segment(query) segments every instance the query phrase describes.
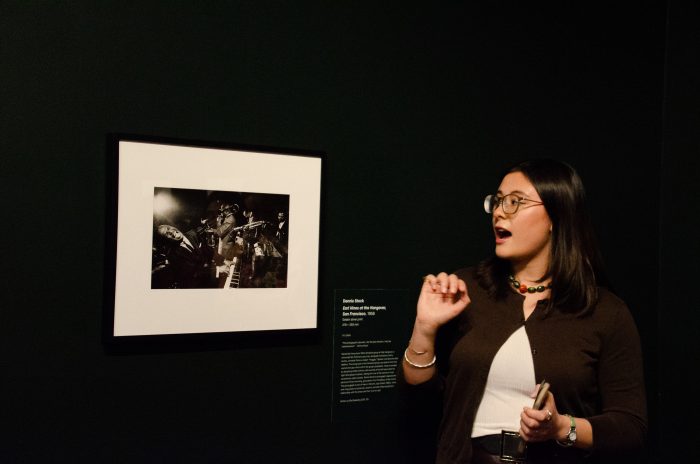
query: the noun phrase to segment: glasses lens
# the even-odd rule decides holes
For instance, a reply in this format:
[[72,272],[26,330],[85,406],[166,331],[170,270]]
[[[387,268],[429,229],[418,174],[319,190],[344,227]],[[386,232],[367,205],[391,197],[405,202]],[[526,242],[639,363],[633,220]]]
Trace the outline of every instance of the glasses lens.
[[508,214],[512,214],[516,212],[519,206],[519,198],[514,195],[510,194],[504,196],[502,206],[504,212]]
[[495,206],[495,195],[487,195],[484,200],[484,204],[483,204],[485,212],[488,214],[492,214],[493,210]]
[[486,195],[486,198],[484,198],[484,211],[486,211],[486,214],[491,214],[493,211],[493,195]]

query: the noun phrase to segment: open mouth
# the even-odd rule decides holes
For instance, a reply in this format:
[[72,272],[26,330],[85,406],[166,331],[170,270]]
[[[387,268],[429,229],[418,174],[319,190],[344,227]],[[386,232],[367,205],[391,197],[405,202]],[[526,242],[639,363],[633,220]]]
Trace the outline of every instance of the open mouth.
[[502,239],[508,238],[508,237],[512,236],[512,233],[504,228],[496,227],[494,230],[497,238]]

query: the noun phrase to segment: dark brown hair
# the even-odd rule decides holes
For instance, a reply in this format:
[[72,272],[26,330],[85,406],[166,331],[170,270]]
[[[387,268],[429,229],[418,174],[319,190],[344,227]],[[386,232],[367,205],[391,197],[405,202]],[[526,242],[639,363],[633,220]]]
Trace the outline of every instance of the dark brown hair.
[[[551,260],[545,278],[552,277],[552,287],[549,307],[555,306],[564,311],[577,312],[586,312],[594,306],[598,298],[598,286],[608,286],[604,275],[602,259],[597,243],[586,204],[585,191],[581,179],[573,167],[563,162],[551,159],[534,159],[518,163],[506,170],[501,178],[510,173],[519,172],[526,176],[536,189],[552,222]],[[477,268],[477,277],[480,284],[494,296],[501,297],[509,291],[507,277],[511,270],[509,262],[494,256],[479,264]]]

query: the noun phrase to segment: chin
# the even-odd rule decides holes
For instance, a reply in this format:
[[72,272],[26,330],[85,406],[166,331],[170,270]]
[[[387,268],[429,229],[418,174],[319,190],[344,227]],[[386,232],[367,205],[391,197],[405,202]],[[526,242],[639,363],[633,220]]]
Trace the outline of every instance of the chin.
[[501,249],[497,248],[495,254],[498,258],[507,261],[511,263],[515,263],[529,260],[528,257]]
[[508,260],[513,257],[512,256],[507,250],[504,250],[502,245],[500,246],[496,246],[495,249],[495,254],[498,258]]

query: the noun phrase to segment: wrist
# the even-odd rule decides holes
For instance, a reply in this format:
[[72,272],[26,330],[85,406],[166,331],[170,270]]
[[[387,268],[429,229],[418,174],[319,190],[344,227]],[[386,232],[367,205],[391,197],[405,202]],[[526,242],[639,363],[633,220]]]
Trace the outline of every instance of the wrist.
[[409,340],[407,344],[407,350],[414,356],[432,356],[435,351],[434,338],[424,336],[418,333],[414,332]]
[[564,414],[558,414],[557,424],[556,441],[563,441],[567,438],[570,427],[570,421],[568,416]]
[[432,344],[435,340],[439,325],[429,322],[416,319],[414,325],[412,339],[415,340],[424,340]]
[[566,420],[566,425],[564,434],[564,438],[557,439],[557,443],[562,446],[567,447],[574,446],[577,441],[577,429],[576,422],[574,417],[568,414],[559,417],[564,417]]

